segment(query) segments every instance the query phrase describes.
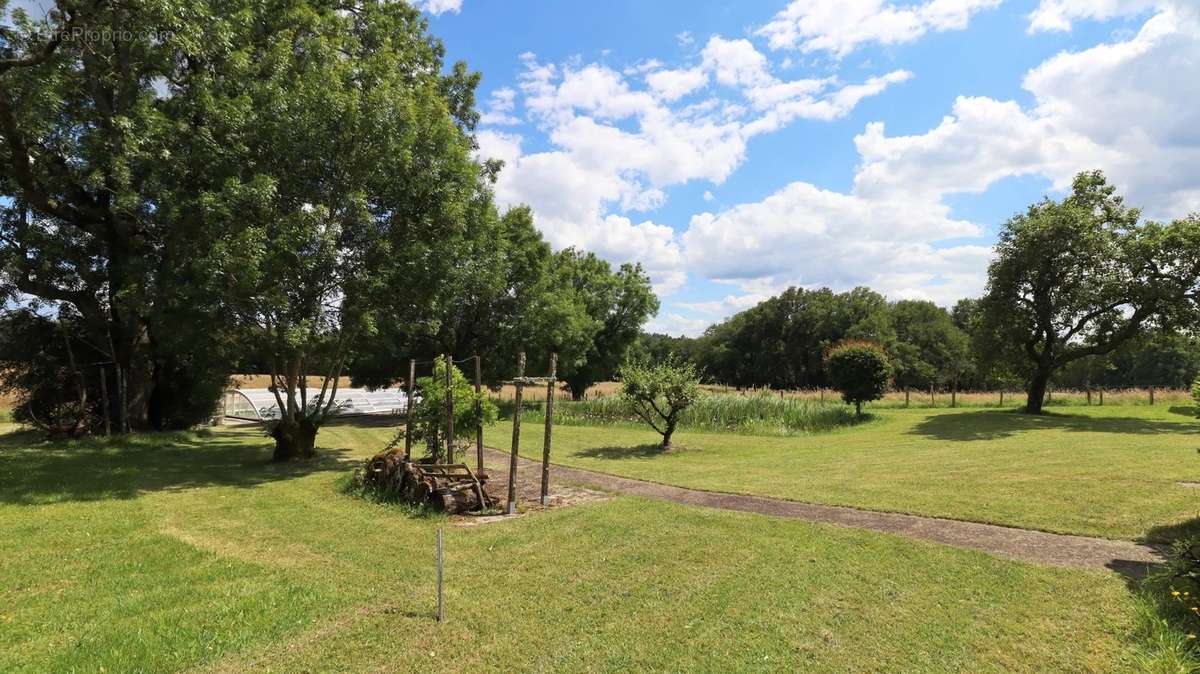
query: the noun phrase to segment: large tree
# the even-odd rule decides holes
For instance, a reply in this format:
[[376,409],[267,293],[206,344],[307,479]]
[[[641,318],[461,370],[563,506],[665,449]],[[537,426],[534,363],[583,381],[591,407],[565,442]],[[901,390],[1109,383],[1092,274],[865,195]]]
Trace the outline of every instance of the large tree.
[[118,428],[183,427],[208,414],[222,383],[223,335],[215,259],[208,254],[215,233],[194,217],[197,191],[216,177],[224,156],[208,131],[233,112],[212,110],[193,84],[218,76],[220,62],[248,26],[233,4],[218,13],[203,0],[176,0],[154,3],[58,0],[44,20],[32,21],[18,10],[0,31],[0,199],[3,204],[0,250],[4,290],[18,297],[67,304],[81,317],[78,336],[87,346],[86,360],[109,362],[116,390],[109,413]]
[[969,337],[955,322],[950,313],[932,302],[912,300],[901,300],[892,305],[891,312],[897,340],[891,349],[892,362],[896,384],[902,388],[917,387],[928,387],[948,381],[957,386],[961,377],[970,364]]
[[242,65],[241,77],[214,86],[213,95],[233,106],[245,105],[243,128],[254,133],[241,138],[243,165],[206,203],[205,217],[242,225],[229,249],[228,280],[246,342],[268,356],[280,418],[272,425],[277,460],[311,456],[319,427],[333,411],[338,382],[347,361],[384,316],[416,324],[435,312],[446,279],[452,278],[479,217],[494,219],[488,185],[492,171],[472,160],[473,88],[478,79],[460,66],[443,75],[441,44],[426,33],[426,22],[406,4],[378,1],[356,3],[350,11],[339,5],[297,0],[281,7],[263,8],[255,23],[263,48]]
[[1190,314],[1200,276],[1200,218],[1193,217],[1166,224],[1140,221],[1140,211],[1127,206],[1100,172],[1088,172],[1077,175],[1070,195],[1060,201],[1045,199],[1006,222],[996,247],[996,259],[990,264],[987,291],[981,303],[981,334],[993,354],[1009,354],[1009,361],[1019,363],[1028,383],[1028,412],[1041,413],[1048,382],[1054,373],[1068,363],[1090,356],[1107,354],[1134,337],[1149,323],[1169,324]]
[[558,253],[553,261],[552,282],[556,291],[573,293],[592,329],[591,338],[582,350],[563,360],[563,378],[568,384],[575,399],[582,398],[587,389],[596,382],[613,378],[639,334],[645,321],[657,312],[660,303],[651,288],[649,279],[639,265],[623,264],[614,272],[608,263],[593,254],[570,248]]

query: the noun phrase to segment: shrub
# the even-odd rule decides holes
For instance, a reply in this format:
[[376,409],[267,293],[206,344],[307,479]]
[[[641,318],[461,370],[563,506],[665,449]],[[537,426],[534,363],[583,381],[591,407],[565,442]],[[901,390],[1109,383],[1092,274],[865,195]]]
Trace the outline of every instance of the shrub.
[[681,413],[695,402],[699,396],[699,381],[694,364],[673,356],[661,362],[652,365],[644,362],[633,362],[622,367],[618,373],[622,382],[622,398],[634,413],[663,436],[662,449],[670,449],[672,436],[677,427]]
[[1194,410],[1197,417],[1200,417],[1200,377],[1198,377],[1193,383],[1191,387],[1191,395],[1196,404]]
[[[430,457],[437,463],[444,461],[447,392],[446,379],[447,359],[440,357],[435,360],[432,376],[417,378],[416,383],[420,397],[414,408],[413,439],[418,442],[424,441]],[[476,393],[473,386],[457,367],[451,367],[451,381],[454,403],[454,430],[456,438],[471,438],[480,424],[489,425],[495,423],[497,416],[497,406],[487,397],[485,392]],[[479,411],[475,410],[478,401]]]
[[828,352],[825,363],[834,388],[841,392],[844,402],[855,405],[856,416],[861,416],[862,403],[880,399],[885,394],[892,375],[892,368],[882,347],[872,342],[862,341],[847,341],[839,344]]

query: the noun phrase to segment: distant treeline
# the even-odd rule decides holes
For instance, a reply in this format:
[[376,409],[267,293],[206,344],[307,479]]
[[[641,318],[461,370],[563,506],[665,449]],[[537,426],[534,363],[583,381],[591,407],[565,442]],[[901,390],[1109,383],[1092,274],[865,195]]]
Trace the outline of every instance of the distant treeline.
[[[978,300],[962,299],[949,311],[929,301],[905,300],[891,302],[875,291],[860,287],[838,294],[827,288],[815,290],[792,288],[707,329],[698,339],[643,333],[634,348],[634,354],[656,359],[675,354],[695,363],[707,381],[733,386],[784,389],[824,388],[829,385],[823,363],[826,350],[843,339],[869,339],[884,345],[896,371],[895,384],[898,389],[957,388],[967,390],[984,390],[1022,384],[987,365],[987,354],[976,347],[972,332],[979,314]],[[1156,386],[1187,388],[1200,372],[1200,340],[1195,335],[1175,332],[1149,331],[1125,343],[1106,356],[1092,356],[1071,363],[1055,375],[1054,385],[1067,388]]]

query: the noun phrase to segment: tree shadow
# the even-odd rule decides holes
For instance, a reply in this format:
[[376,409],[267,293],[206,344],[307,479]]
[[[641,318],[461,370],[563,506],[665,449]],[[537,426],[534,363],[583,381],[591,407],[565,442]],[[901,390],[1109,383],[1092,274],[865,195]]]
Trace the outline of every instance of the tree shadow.
[[1200,516],[1181,522],[1154,526],[1147,530],[1138,541],[1155,544],[1170,544],[1179,539],[1200,537]]
[[1168,408],[1169,413],[1184,416],[1195,419],[1198,411],[1196,406],[1172,406]]
[[675,450],[664,450],[660,444],[651,444],[623,447],[595,447],[583,449],[573,453],[577,456],[589,458],[619,460],[652,458],[675,452]]
[[291,479],[319,472],[344,471],[357,464],[346,449],[320,448],[317,459],[280,464],[271,462],[272,445],[256,428],[216,433],[204,431],[184,433],[149,433],[109,438],[89,438],[71,441],[48,441],[39,433],[19,432],[0,435],[0,503],[29,504],[135,498],[148,492],[211,486],[251,487],[274,481]]
[[990,440],[1010,437],[1022,432],[1044,430],[1062,430],[1084,432],[1148,435],[1167,434],[1192,435],[1200,433],[1200,429],[1176,422],[1126,417],[1103,417],[1050,413],[1035,415],[1009,410],[983,410],[985,411],[931,415],[919,423],[908,433],[946,440]]

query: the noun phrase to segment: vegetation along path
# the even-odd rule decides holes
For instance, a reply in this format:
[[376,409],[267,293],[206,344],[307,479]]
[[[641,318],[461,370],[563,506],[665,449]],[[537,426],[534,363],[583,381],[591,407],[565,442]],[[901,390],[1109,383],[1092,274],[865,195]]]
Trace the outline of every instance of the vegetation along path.
[[[555,465],[552,478],[627,494],[685,504],[783,517],[871,530],[985,552],[1005,558],[1057,566],[1088,569],[1110,569],[1129,576],[1142,576],[1150,566],[1161,561],[1163,548],[1133,542],[1059,534],[957,520],[816,504],[774,498],[687,488],[564,466]],[[541,464],[521,457],[520,470],[536,470]],[[508,458],[508,453],[493,449],[488,456],[494,463]]]

